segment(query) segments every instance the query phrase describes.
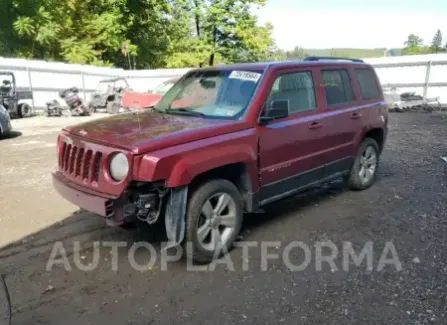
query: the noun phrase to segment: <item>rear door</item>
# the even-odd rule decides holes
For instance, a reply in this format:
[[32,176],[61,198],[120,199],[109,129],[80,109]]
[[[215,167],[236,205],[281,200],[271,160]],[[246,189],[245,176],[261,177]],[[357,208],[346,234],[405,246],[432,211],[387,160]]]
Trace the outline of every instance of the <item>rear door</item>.
[[325,136],[325,176],[327,177],[350,169],[356,152],[356,136],[362,132],[363,123],[365,118],[361,105],[360,99],[356,93],[355,80],[353,80],[353,71],[348,65],[344,66],[338,66],[323,68],[320,71],[320,84],[323,90],[325,102],[323,108],[325,113],[323,122],[327,129]]
[[289,117],[273,121],[266,125],[258,127],[260,142],[260,172],[262,186],[261,191],[261,202],[265,203],[271,199],[285,194],[322,178],[324,167],[323,141],[326,130],[321,123],[318,114],[321,109],[317,106],[314,77],[318,71],[316,68],[300,69],[280,71],[274,79],[265,107],[269,107],[271,101],[277,99],[287,99],[289,103]]

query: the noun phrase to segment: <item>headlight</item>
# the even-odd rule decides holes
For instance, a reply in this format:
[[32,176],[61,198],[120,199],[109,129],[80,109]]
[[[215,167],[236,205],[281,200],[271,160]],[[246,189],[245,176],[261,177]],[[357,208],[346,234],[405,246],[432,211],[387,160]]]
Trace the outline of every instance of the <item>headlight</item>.
[[113,157],[110,162],[110,174],[112,178],[116,181],[121,181],[128,175],[129,169],[129,163],[127,158],[125,154],[121,153],[116,153]]

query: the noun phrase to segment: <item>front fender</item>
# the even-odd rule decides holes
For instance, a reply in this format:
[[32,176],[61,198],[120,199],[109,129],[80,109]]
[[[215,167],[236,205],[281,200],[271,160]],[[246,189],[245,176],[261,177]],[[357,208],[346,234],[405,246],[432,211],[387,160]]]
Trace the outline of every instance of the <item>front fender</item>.
[[231,146],[221,146],[213,148],[208,148],[204,151],[191,153],[191,154],[181,158],[175,165],[166,183],[166,187],[176,187],[185,185],[190,183],[196,176],[213,169],[231,164],[243,162],[250,166],[256,166],[256,156],[252,149],[244,145],[233,145]]
[[252,187],[256,189],[258,185],[257,178],[257,160],[258,156],[257,152],[258,140],[255,129],[244,130],[167,148],[143,155],[135,162],[134,179],[140,181],[149,181],[166,180],[166,187],[177,187],[187,185],[198,175],[216,168],[235,163],[246,163]]

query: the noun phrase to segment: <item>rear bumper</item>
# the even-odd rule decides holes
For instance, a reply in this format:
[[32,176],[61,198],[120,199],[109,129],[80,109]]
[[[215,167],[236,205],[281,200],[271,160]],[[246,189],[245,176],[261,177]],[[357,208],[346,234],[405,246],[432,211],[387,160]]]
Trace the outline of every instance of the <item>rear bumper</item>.
[[99,215],[103,217],[110,217],[113,213],[113,200],[110,198],[106,198],[99,196],[90,194],[76,189],[70,186],[71,182],[65,179],[56,171],[52,173],[53,185],[57,192],[63,197],[67,200],[81,208]]

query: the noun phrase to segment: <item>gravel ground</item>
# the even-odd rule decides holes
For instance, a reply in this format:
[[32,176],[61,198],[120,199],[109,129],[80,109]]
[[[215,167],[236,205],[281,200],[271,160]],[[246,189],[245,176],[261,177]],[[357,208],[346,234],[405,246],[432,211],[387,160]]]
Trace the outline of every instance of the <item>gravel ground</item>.
[[[105,228],[102,219],[83,212],[62,199],[52,190],[49,173],[55,161],[54,144],[57,132],[64,121],[58,120],[54,126],[42,127],[36,118],[13,121],[13,126],[24,134],[0,142],[1,161],[0,184],[2,213],[0,219],[0,268],[6,273],[14,306],[13,324],[282,324],[447,324],[447,240],[446,187],[447,165],[439,157],[447,154],[447,115],[443,113],[391,114],[391,127],[377,182],[371,189],[361,192],[342,190],[338,184],[316,190],[311,193],[271,205],[261,214],[247,216],[241,240],[258,243],[258,248],[251,248],[248,260],[239,247],[228,255],[233,265],[218,264],[214,271],[190,271],[186,260],[170,263],[165,271],[159,261],[141,271],[132,268],[128,258],[128,250],[133,244],[151,238],[145,231]],[[312,261],[305,270],[293,271],[281,259],[269,259],[265,271],[260,246],[261,241],[277,241],[267,251],[281,255],[291,241],[301,241],[309,247]],[[75,265],[76,255],[71,255],[74,240],[83,248],[79,259],[85,266],[94,260],[94,242],[123,241],[128,247],[119,249],[114,271],[111,249],[101,246],[98,250],[99,265],[91,271],[81,271]],[[343,265],[343,242],[351,242],[357,253],[370,241],[373,248],[372,270],[368,269],[366,261],[358,265],[351,262],[348,270]],[[320,241],[332,242],[340,251],[331,267],[326,263],[321,271],[317,270],[315,245]],[[45,271],[54,243],[59,241],[66,250],[72,270],[67,272],[61,265]],[[294,249],[288,255],[293,263],[300,264],[304,258],[302,250]],[[135,253],[135,258],[141,266],[150,257],[143,248]],[[384,251],[399,261],[401,265],[380,263]]]

